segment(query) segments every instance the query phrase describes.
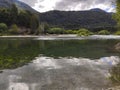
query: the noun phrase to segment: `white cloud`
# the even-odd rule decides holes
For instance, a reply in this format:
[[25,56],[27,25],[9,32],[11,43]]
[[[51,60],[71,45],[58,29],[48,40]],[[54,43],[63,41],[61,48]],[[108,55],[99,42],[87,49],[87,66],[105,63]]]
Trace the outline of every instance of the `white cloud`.
[[36,2],[35,5],[32,7],[38,11],[43,12],[51,10],[54,10],[54,8],[56,4],[56,2],[60,1],[58,0],[51,0],[53,1],[49,0],[44,0],[40,2],[41,1],[37,0],[37,4]]
[[37,0],[18,0],[24,2],[31,6],[34,6],[35,3],[37,3]]
[[114,11],[116,10],[114,8],[116,7],[113,7],[112,2],[116,1],[114,0],[91,0],[93,1],[89,0],[19,0],[22,1],[28,4],[35,9],[40,12],[45,12],[51,10],[68,10],[66,11],[71,10],[76,10],[74,11],[81,10],[86,10],[94,8],[100,8],[109,12]]

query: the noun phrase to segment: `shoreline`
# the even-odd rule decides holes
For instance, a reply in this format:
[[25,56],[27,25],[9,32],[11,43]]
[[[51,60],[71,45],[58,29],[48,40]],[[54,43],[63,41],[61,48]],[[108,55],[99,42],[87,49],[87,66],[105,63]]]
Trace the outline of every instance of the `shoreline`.
[[78,37],[77,34],[62,34],[56,35],[58,34],[50,34],[46,35],[6,35],[0,36],[1,37],[39,37],[43,36],[41,37],[46,36],[44,37],[48,36],[52,37],[65,36],[74,36]]
[[97,35],[83,36],[79,36],[76,34],[58,34],[60,35],[53,34],[55,35],[49,34],[51,35],[12,35],[8,36],[10,35],[6,36],[8,35],[4,36],[0,36],[0,38],[35,38],[37,40],[73,40],[71,39],[80,40],[87,39],[94,40],[99,39],[97,40],[102,39],[118,39],[119,40],[120,39],[120,35]]

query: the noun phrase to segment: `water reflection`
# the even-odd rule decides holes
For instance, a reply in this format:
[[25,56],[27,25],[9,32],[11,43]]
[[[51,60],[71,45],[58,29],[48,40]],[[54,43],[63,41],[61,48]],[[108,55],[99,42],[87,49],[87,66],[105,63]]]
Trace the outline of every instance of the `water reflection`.
[[27,84],[23,83],[11,83],[8,90],[30,90]]
[[35,66],[36,70],[38,70],[42,68],[53,69],[57,69],[61,68],[56,62],[53,58],[47,57],[38,57],[34,60],[33,61],[33,66]]
[[[108,77],[109,73],[108,71],[113,64],[109,64],[110,61],[113,60],[112,62],[117,62],[120,58],[116,56],[104,57],[106,59],[105,61],[101,59],[93,60],[86,58],[63,58],[56,59],[51,57],[39,56],[41,57],[38,57],[30,63],[28,65],[21,67],[17,69],[11,70],[5,70],[4,73],[0,74],[0,81],[2,78],[3,82],[0,82],[0,86],[0,90],[82,90],[80,89],[87,90],[104,90],[109,86],[109,82],[106,78]],[[9,85],[7,87],[7,89],[2,88],[2,86],[1,86],[4,82],[5,85]],[[106,62],[107,61],[109,62]]]
[[[0,70],[1,68],[4,72],[0,74],[0,90],[81,90],[100,90],[104,89],[103,90],[109,86],[109,82],[106,78],[110,75],[109,74],[108,70],[120,60],[119,56],[119,52],[116,52],[110,48],[120,41],[118,40],[71,40],[65,41],[61,40],[49,41],[24,40],[0,40]],[[10,70],[4,70],[2,69],[12,69]]]

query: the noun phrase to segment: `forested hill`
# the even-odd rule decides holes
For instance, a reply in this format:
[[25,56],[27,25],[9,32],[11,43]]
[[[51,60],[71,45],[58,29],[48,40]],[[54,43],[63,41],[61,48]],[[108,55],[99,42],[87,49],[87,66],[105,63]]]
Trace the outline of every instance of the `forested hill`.
[[[24,3],[17,0],[0,0],[0,23],[4,23],[9,27],[14,24],[16,24],[19,28],[24,27],[30,30],[27,32],[37,32],[34,30],[37,30],[39,26],[43,27],[44,25],[44,29],[40,31],[46,31],[44,30],[47,26],[47,30],[49,26],[49,28],[55,27],[54,28],[58,27],[59,28],[64,28],[66,31],[66,29],[77,30],[81,28],[85,28],[90,30],[93,31],[97,31],[102,30],[104,29],[113,31],[115,26],[116,26],[116,22],[112,19],[112,13],[108,13],[98,8],[84,11],[60,11],[56,10],[50,11],[43,13],[39,13],[33,9],[28,5]],[[48,23],[47,24],[47,25],[44,24]],[[39,25],[40,24],[42,25]]]
[[37,11],[33,9],[28,5],[23,2],[16,0],[0,0],[0,6],[1,8],[6,7],[4,8],[9,8],[14,4],[19,8],[17,9],[22,9],[27,10],[32,12],[37,13]]
[[43,13],[40,14],[40,21],[42,22],[46,22],[51,25],[54,26],[62,27],[66,29],[77,29],[82,28],[84,27],[92,30],[101,29],[112,29],[116,24],[116,23],[112,18],[112,13],[108,13],[100,9],[96,9],[98,8],[84,11],[60,11],[56,10]]
[[[0,0],[0,33],[1,35],[5,33],[9,33],[8,34],[12,32],[12,33],[16,32],[14,33],[26,32],[30,34],[35,33],[39,25],[39,19],[38,12],[36,11],[26,4],[22,2],[15,0]],[[10,28],[14,28],[13,27],[17,29],[12,29]],[[23,29],[24,27],[24,31]],[[4,27],[6,28],[3,28]]]

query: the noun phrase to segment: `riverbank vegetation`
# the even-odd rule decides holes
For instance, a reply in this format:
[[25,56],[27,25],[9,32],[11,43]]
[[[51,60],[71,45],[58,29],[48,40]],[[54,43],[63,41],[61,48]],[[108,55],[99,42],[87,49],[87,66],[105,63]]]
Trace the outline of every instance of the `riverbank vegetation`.
[[[113,66],[111,70],[110,71],[111,77],[110,75],[110,80],[111,80],[113,84],[120,85],[120,61],[117,65]],[[114,34],[119,35],[120,35],[120,0],[116,0],[116,12],[114,16],[114,17],[117,22],[117,29],[118,31]],[[118,47],[119,47],[119,46],[118,45]]]
[[120,63],[116,64],[118,65],[113,66],[111,70],[110,71],[111,74],[110,79],[111,80],[113,84],[119,85],[120,83]]

